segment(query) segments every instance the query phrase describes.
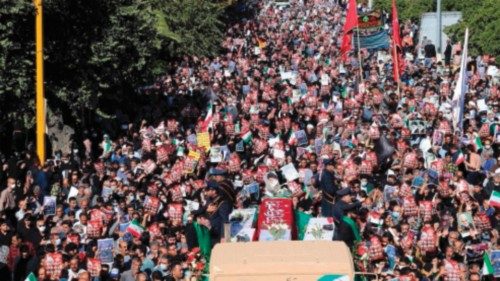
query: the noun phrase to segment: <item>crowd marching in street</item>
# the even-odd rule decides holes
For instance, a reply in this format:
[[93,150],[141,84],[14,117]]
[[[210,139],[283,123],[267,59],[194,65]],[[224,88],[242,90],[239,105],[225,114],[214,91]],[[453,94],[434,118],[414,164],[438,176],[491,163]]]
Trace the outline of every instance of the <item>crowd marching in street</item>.
[[[218,243],[228,243],[224,228],[235,211],[258,207],[265,198],[291,199],[296,225],[300,218],[330,217],[333,222],[333,240],[344,241],[352,251],[356,271],[376,273],[378,280],[424,280],[465,281],[494,280],[499,260],[500,181],[499,74],[493,55],[468,56],[466,42],[449,42],[440,54],[429,39],[418,42],[418,25],[412,21],[398,22],[396,12],[381,13],[382,29],[390,35],[390,47],[375,50],[355,47],[358,15],[369,12],[366,7],[353,1],[293,0],[289,6],[278,7],[270,1],[257,1],[257,15],[234,24],[227,30],[220,55],[214,58],[188,57],[174,63],[177,70],[162,77],[154,87],[169,106],[169,117],[127,124],[118,132],[87,135],[73,150],[55,151],[53,157],[41,164],[35,152],[14,144],[11,155],[0,159],[0,269],[2,280],[118,280],[122,281],[197,280],[207,277],[211,249]],[[201,108],[195,106],[177,107],[176,97],[201,95],[206,102]],[[307,227],[292,227],[295,232],[289,239],[303,239]]]

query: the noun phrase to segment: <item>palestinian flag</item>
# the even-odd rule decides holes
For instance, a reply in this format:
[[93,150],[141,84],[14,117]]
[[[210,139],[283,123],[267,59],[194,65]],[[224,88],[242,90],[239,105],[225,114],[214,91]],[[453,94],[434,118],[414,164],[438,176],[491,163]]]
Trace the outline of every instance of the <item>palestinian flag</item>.
[[483,255],[483,265],[482,274],[485,275],[490,275],[494,274],[494,269],[493,267],[490,259],[488,253],[485,252]]
[[500,209],[500,191],[493,191],[493,193],[491,195],[489,202],[490,206],[494,207],[495,208]]
[[33,272],[32,272],[26,277],[25,281],[37,281],[37,279]]
[[249,130],[247,130],[247,131],[241,134],[241,139],[242,137],[243,142],[247,144],[251,142],[252,138],[252,132]]
[[208,131],[209,128],[212,127],[213,111],[213,104],[211,101],[208,105],[207,110],[207,114],[201,126],[201,131],[204,132]]
[[135,219],[129,223],[129,224],[126,230],[128,232],[132,235],[137,238],[139,238],[144,231],[146,229]]

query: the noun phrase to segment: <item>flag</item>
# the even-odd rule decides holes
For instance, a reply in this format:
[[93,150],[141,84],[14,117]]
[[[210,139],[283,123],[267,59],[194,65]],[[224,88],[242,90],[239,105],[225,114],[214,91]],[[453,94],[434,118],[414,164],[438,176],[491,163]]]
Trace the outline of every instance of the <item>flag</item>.
[[383,224],[383,219],[382,219],[380,214],[376,212],[370,212],[368,216],[368,220],[369,222],[374,224],[380,226]]
[[343,34],[341,46],[341,53],[343,61],[347,61],[347,54],[352,48],[352,30],[358,26],[358,18],[357,11],[356,0],[349,0],[346,19],[343,29]]
[[455,161],[455,165],[457,165],[457,166],[464,162],[465,158],[465,157],[462,151],[460,149],[460,151]]
[[483,257],[483,265],[482,274],[485,275],[490,275],[494,274],[494,269],[488,254],[487,252],[484,252]]
[[492,193],[492,194],[489,201],[490,206],[494,207],[495,208],[500,209],[500,191],[495,191],[495,189]]
[[243,142],[248,144],[252,139],[252,132],[249,130],[245,131],[247,132],[241,134],[241,139],[242,137]]
[[346,275],[328,274],[326,275],[324,275],[319,278],[318,281],[347,281],[352,280]]
[[455,88],[453,97],[452,102],[452,117],[453,127],[455,131],[461,131],[463,126],[464,97],[467,90],[467,74],[466,69],[468,53],[468,37],[469,31],[467,27],[465,34],[462,56],[461,60],[459,77]]
[[476,136],[474,141],[474,145],[476,149],[477,152],[478,150],[483,148],[483,145],[480,137],[478,136]]
[[297,236],[298,240],[303,240],[304,238],[305,233],[307,229],[307,226],[311,217],[311,215],[304,212],[303,212],[296,210],[295,213],[295,222],[297,230]]
[[392,0],[392,20],[393,52],[393,76],[395,81],[400,81],[400,75],[404,70],[405,65],[403,56],[402,55],[402,44],[400,34],[400,29],[397,9],[396,0]]
[[126,230],[132,235],[137,238],[141,236],[145,229],[144,228],[136,219],[135,219],[131,221]]
[[33,272],[31,272],[26,278],[24,281],[37,281],[37,279]]
[[207,110],[207,114],[201,126],[201,131],[203,132],[208,131],[209,128],[212,127],[213,113],[213,104],[211,101],[208,105]]

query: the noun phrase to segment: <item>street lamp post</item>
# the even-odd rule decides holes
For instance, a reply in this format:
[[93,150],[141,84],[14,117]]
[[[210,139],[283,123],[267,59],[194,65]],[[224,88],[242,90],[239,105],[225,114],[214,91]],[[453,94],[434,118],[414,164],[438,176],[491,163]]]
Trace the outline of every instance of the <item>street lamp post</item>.
[[36,15],[35,28],[36,36],[36,141],[37,153],[41,164],[43,165],[45,161],[45,115],[44,92],[44,76],[43,53],[43,0],[34,0]]
[[437,0],[436,17],[437,15],[437,46],[436,44],[438,53],[441,53],[442,49],[442,28],[441,9],[441,0]]

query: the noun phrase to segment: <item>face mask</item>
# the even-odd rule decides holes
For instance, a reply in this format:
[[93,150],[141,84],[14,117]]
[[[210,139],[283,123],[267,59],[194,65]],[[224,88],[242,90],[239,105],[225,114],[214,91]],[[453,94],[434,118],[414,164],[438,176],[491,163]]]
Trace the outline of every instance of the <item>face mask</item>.
[[121,170],[119,171],[124,172],[125,170],[125,168],[123,167],[119,169]]
[[368,182],[366,181],[368,180],[361,180],[361,185],[365,186],[365,184],[366,186]]
[[46,228],[45,226],[39,226],[38,228],[40,232],[44,232]]
[[159,267],[161,271],[165,271],[167,268],[168,267],[164,264],[160,264]]
[[485,145],[484,148],[486,149],[490,149],[491,147],[491,145]]
[[16,184],[13,184],[9,187],[13,189],[16,187]]
[[393,220],[398,221],[400,217],[400,213],[398,212],[392,212],[391,217],[392,215]]
[[61,243],[61,239],[56,239],[55,244],[57,246],[59,246]]

